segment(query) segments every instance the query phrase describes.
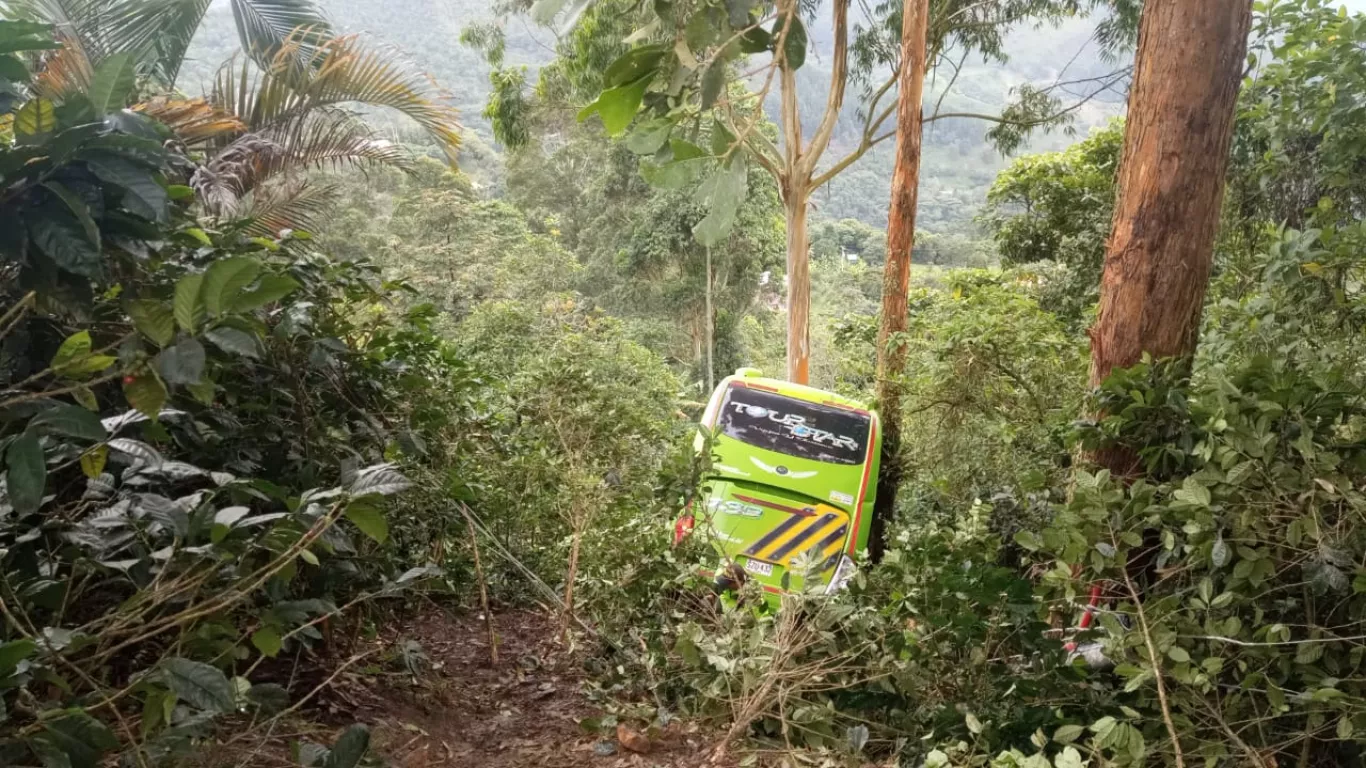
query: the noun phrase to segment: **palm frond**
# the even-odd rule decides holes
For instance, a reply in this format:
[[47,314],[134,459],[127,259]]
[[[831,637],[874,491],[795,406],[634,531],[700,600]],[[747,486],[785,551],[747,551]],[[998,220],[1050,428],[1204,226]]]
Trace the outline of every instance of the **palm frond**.
[[204,99],[177,99],[164,97],[157,98],[134,105],[133,110],[146,114],[165,125],[186,145],[192,147],[206,146],[221,138],[236,136],[246,131],[246,125],[234,115],[214,106]]
[[238,115],[253,131],[279,128],[319,109],[346,104],[358,104],[393,109],[418,123],[454,165],[460,142],[458,114],[431,80],[400,65],[394,51],[366,49],[355,36],[343,36],[321,42],[308,66],[300,68],[296,62],[305,42],[292,37],[263,71],[253,74],[245,63],[239,68],[231,61],[219,70],[210,100],[219,107]]
[[316,231],[323,215],[331,208],[337,189],[335,185],[321,185],[311,184],[301,178],[265,186],[253,192],[243,203],[240,214],[245,221],[244,230],[249,234],[266,237],[275,237],[285,229]]
[[53,36],[69,47],[78,47],[88,63],[94,66],[112,52],[108,38],[108,23],[111,0],[8,0],[5,4],[5,15],[10,18],[37,21],[53,25]]
[[194,175],[192,182],[201,203],[210,214],[220,216],[233,214],[240,206],[240,201],[279,177],[293,178],[303,171],[321,168],[392,166],[407,169],[411,164],[409,155],[401,146],[380,138],[357,116],[336,107],[313,111],[295,123],[241,136],[220,150]]
[[114,51],[128,51],[136,53],[147,62],[150,74],[165,85],[174,85],[191,42],[213,0],[113,0],[106,15],[110,45]]
[[312,62],[318,46],[333,35],[330,25],[320,8],[309,0],[231,0],[232,11],[244,51],[263,68],[269,67],[280,53],[289,48],[295,66]]
[[63,34],[58,34],[57,41],[62,43],[62,47],[46,53],[33,83],[34,90],[37,95],[54,100],[60,100],[68,94],[87,90],[90,86],[93,75],[93,68],[84,47],[78,41]]

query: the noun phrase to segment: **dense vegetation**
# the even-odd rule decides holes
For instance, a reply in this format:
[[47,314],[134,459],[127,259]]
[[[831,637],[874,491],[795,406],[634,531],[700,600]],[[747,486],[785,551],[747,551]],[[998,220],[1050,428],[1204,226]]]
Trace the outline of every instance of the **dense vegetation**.
[[[903,477],[886,553],[837,594],[713,598],[695,570],[702,543],[670,548],[671,522],[699,484],[693,425],[712,383],[742,365],[782,371],[788,282],[783,188],[761,164],[736,158],[735,118],[710,109],[723,97],[743,104],[746,83],[678,74],[680,101],[613,105],[621,57],[682,55],[650,38],[654,10],[590,7],[556,37],[534,26],[579,3],[506,3],[504,27],[475,25],[475,4],[455,4],[393,41],[417,56],[437,47],[452,54],[434,71],[451,101],[378,41],[343,36],[310,4],[240,0],[225,7],[98,0],[71,11],[42,1],[0,4],[0,765],[179,765],[218,746],[270,741],[282,724],[304,717],[330,674],[368,658],[354,648],[421,600],[473,607],[483,585],[500,605],[553,605],[565,637],[586,646],[604,716],[584,728],[687,718],[719,727],[714,757],[736,752],[748,764],[995,766],[1356,764],[1366,737],[1361,620],[1366,608],[1366,376],[1363,319],[1366,18],[1320,1],[1259,3],[1236,118],[1212,277],[1191,359],[1147,359],[1088,388],[1088,345],[1113,218],[1126,125],[1098,109],[1072,145],[1017,158],[999,173],[981,154],[982,125],[949,119],[928,143],[974,161],[930,162],[900,369]],[[879,148],[840,177],[811,228],[811,384],[867,400],[875,391],[887,189]],[[349,767],[384,760],[360,722],[327,745],[296,739],[298,764]],[[1026,32],[974,43],[1044,77]],[[339,28],[378,28],[402,14],[367,3],[338,3]],[[718,30],[755,22],[767,4],[712,3]],[[1000,95],[990,70],[966,69],[951,99]],[[1092,630],[1071,632],[1094,584],[1108,599]],[[1090,459],[1107,449],[1136,457],[1132,474],[1100,470]],[[1108,663],[1094,667],[1066,652],[1063,639],[1095,642]],[[766,142],[780,139],[763,108],[737,111]],[[1068,4],[1023,2],[1016,9],[1053,24]],[[798,56],[766,31],[748,55]],[[860,120],[842,115],[835,142],[846,151]],[[464,132],[451,105],[489,121]],[[808,8],[814,51],[825,41]],[[709,107],[678,116],[693,95]]]

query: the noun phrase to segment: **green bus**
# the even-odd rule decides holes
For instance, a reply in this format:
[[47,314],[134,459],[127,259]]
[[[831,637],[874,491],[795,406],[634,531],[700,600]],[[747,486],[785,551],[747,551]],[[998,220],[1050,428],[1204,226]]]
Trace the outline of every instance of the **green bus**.
[[712,462],[702,484],[703,494],[692,502],[675,526],[675,544],[696,531],[711,537],[723,559],[714,573],[719,586],[727,587],[752,578],[770,593],[814,589],[837,590],[853,573],[856,553],[867,547],[880,459],[881,440],[878,415],[860,403],[832,393],[763,376],[753,369],[743,369],[722,381],[709,399],[700,424],[714,439],[697,438],[699,452],[710,442]]

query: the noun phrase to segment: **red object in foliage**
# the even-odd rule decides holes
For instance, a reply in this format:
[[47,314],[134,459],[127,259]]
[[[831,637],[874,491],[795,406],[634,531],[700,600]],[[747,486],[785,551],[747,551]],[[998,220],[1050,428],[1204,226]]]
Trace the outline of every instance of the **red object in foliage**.
[[691,533],[695,525],[695,518],[690,514],[686,514],[676,521],[674,529],[674,537],[673,544],[676,546]]
[[[1083,631],[1089,628],[1093,622],[1095,611],[1101,599],[1102,591],[1102,587],[1098,584],[1092,586],[1087,607],[1079,622],[1078,630]],[[1065,644],[1065,649],[1069,652],[1075,651],[1077,647],[1077,643],[1073,641]]]

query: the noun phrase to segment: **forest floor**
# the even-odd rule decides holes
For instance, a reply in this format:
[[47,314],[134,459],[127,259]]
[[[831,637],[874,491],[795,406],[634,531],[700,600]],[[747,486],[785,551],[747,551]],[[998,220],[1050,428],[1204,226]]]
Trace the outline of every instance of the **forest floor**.
[[[491,665],[485,622],[478,614],[453,614],[431,603],[417,615],[385,627],[380,638],[352,649],[373,663],[316,670],[317,682],[303,681],[305,691],[329,678],[309,707],[309,723],[297,723],[292,736],[329,744],[346,725],[358,722],[371,726],[373,751],[397,768],[693,768],[713,765],[707,761],[719,735],[678,721],[647,739],[638,732],[623,735],[639,751],[633,751],[613,733],[586,732],[579,722],[605,714],[587,698],[583,653],[561,645],[555,619],[541,611],[511,609],[494,615],[500,663]],[[250,746],[252,758],[244,761],[242,749],[220,754],[216,764],[277,768],[291,764],[286,740]]]

